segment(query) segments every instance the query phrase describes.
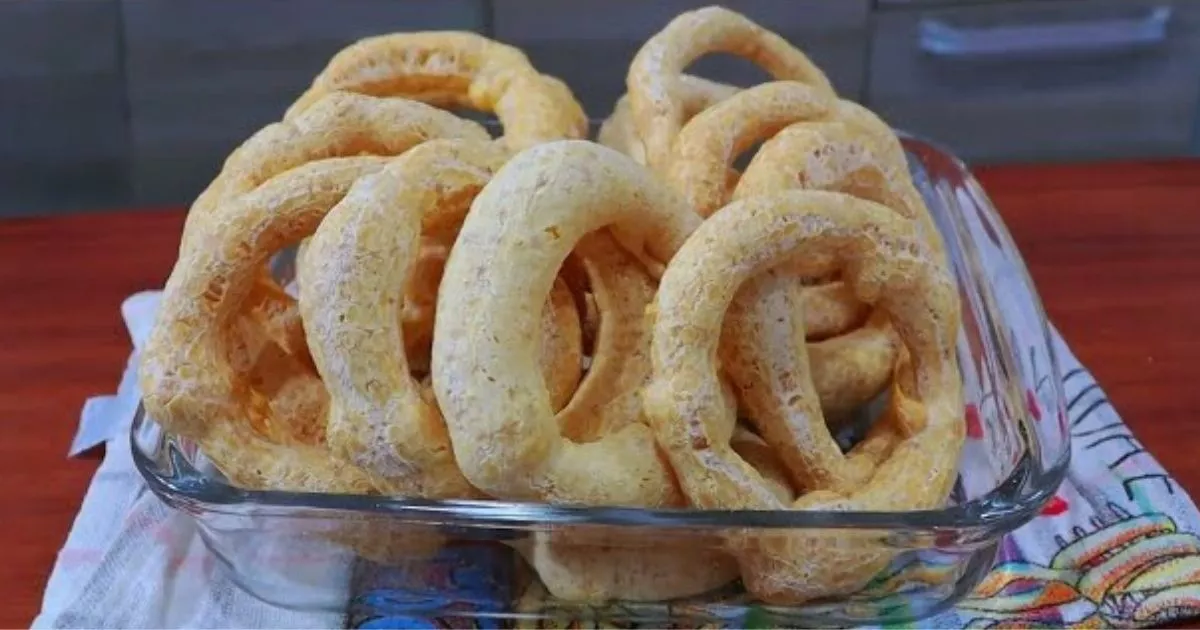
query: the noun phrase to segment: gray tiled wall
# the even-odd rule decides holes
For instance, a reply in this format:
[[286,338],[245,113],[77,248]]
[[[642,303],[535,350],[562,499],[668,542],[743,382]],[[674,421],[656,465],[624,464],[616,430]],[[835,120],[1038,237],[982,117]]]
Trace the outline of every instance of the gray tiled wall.
[[247,0],[122,0],[132,142],[132,182],[136,204],[176,204],[195,196],[219,168],[225,156],[252,132],[276,119],[338,50],[361,37],[387,31],[449,29],[482,30],[486,13],[479,0],[457,0],[433,2],[362,0],[285,0],[250,0],[254,10],[247,10]]
[[64,208],[115,206],[129,202],[127,161],[129,152],[127,121],[124,111],[125,88],[119,51],[119,12],[115,2],[88,0],[56,0],[49,2],[0,2],[0,215]]
[[[592,117],[604,117],[623,88],[623,73],[639,43],[677,13],[710,2],[689,0],[255,0],[0,0],[0,216],[186,204],[211,179],[230,150],[256,129],[276,118],[336,50],[363,35],[402,30],[458,29],[479,31],[523,47],[538,66],[569,81]],[[986,161],[1069,159],[1175,155],[1198,151],[1196,121],[1200,106],[1200,0],[728,0],[724,2],[790,38],[824,68],[843,95],[863,101],[899,127],[934,137],[972,159]],[[1094,50],[1083,56],[1005,54],[965,59],[929,51],[922,41],[922,29],[936,22],[970,38],[984,30],[1038,28],[1060,24],[1130,28],[1164,10],[1172,12],[1167,30],[1134,49]],[[702,60],[695,69],[706,76],[744,83],[757,72],[745,65],[717,58]]]

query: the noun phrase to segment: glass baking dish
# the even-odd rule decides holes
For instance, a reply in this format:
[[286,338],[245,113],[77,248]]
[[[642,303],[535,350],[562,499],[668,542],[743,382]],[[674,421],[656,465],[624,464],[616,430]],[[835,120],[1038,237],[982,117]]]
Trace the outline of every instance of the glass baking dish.
[[[945,509],[896,513],[848,512],[759,512],[563,507],[490,501],[436,501],[243,490],[229,485],[188,440],[166,433],[139,410],[131,435],[135,462],[151,489],[169,505],[191,516],[220,568],[252,595],[276,605],[296,610],[350,611],[351,619],[395,615],[482,623],[487,626],[561,624],[571,619],[621,626],[814,626],[902,622],[938,613],[971,591],[989,570],[1002,538],[1032,518],[1059,486],[1069,461],[1069,441],[1058,368],[1042,307],[1006,229],[978,183],[960,161],[930,142],[902,135],[914,178],[945,238],[962,297],[964,326],[957,346],[967,404],[964,414],[968,437],[953,496]],[[856,592],[794,606],[771,606],[753,602],[735,583],[716,586],[705,595],[668,602],[591,602],[551,598],[515,552],[553,539],[563,548],[564,571],[609,571],[608,577],[670,571],[669,559],[720,553],[720,539],[733,532],[743,535],[817,537],[894,556],[887,568]],[[443,550],[435,555],[406,553],[401,542],[424,536],[441,536]]]

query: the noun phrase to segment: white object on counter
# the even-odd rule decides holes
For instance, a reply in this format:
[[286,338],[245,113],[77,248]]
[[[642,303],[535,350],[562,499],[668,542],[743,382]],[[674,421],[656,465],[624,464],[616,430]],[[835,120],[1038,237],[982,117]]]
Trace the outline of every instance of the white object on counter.
[[[91,483],[64,547],[60,551],[43,598],[42,610],[31,626],[35,628],[341,628],[344,616],[336,613],[301,613],[278,608],[253,598],[217,569],[190,516],[179,513],[162,503],[145,485],[132,460],[128,433],[138,401],[135,372],[137,351],[143,346],[158,306],[159,292],[144,292],[131,296],[122,304],[122,313],[135,347],[117,394],[91,399],[84,405],[79,431],[71,447],[72,455],[104,442],[107,452]],[[327,567],[331,583],[347,584],[347,567]]]

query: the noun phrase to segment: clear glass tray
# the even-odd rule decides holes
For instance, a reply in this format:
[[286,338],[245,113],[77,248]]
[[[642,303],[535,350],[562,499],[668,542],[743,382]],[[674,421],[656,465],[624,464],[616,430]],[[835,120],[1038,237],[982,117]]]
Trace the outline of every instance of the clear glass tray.
[[[132,432],[134,459],[150,488],[169,505],[190,515],[221,568],[252,595],[279,606],[304,610],[351,611],[351,619],[393,615],[482,621],[486,626],[560,624],[570,619],[610,624],[705,626],[802,626],[900,622],[935,614],[969,593],[989,570],[1002,537],[1031,519],[1059,486],[1068,465],[1069,443],[1058,368],[1042,307],[1008,233],[980,186],[960,161],[927,141],[903,136],[914,178],[944,236],[962,296],[964,325],[958,348],[967,405],[968,437],[954,495],[945,509],[897,513],[700,511],[562,507],[489,501],[435,501],[243,490],[229,485],[188,440],[166,433],[139,410]],[[698,597],[664,603],[562,601],[546,595],[513,548],[566,536],[576,557],[606,563],[617,573],[680,554],[719,553],[721,536],[735,531],[742,535],[831,537],[895,555],[890,565],[858,593],[796,606],[766,606],[750,600],[735,582]],[[436,557],[412,557],[394,542],[420,535],[442,536],[445,550]]]

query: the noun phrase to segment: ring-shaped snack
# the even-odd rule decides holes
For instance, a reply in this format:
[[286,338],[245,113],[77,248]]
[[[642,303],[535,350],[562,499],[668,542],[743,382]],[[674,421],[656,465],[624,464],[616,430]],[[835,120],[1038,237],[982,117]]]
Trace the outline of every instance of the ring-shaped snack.
[[[955,283],[917,233],[914,223],[883,206],[840,193],[820,191],[789,191],[731,203],[697,229],[667,266],[656,299],[652,346],[653,378],[644,395],[645,410],[686,494],[696,507],[707,509],[888,511],[930,509],[945,503],[955,479],[964,435],[962,387],[955,354],[960,309]],[[721,400],[716,348],[726,312],[744,283],[783,264],[798,265],[804,259],[807,274],[821,276],[840,268],[843,278],[859,298],[886,313],[907,350],[908,360],[898,368],[890,411],[855,450],[871,449],[880,463],[862,485],[839,492],[821,490],[805,494],[791,504],[781,501],[759,473],[721,438],[730,418]],[[753,596],[771,604],[791,604],[852,591],[863,586],[886,561],[887,554],[840,542],[837,534],[771,532],[760,534],[733,533],[727,541],[740,562],[744,582]]]
[[376,487],[365,471],[331,456],[323,446],[281,445],[267,440],[253,428],[269,424],[271,411],[264,394],[255,390],[247,376],[235,369],[231,359],[239,342],[235,326],[261,268],[271,254],[311,234],[327,211],[338,203],[357,178],[381,169],[387,160],[373,156],[335,159],[303,165],[274,178],[237,201],[215,210],[197,232],[197,240],[181,254],[164,288],[160,310],[141,358],[139,381],[146,410],[166,430],[191,439],[234,484],[244,488],[295,491],[369,493]]
[[[842,461],[835,443],[826,440],[828,419],[842,417],[882,393],[889,383],[900,351],[885,319],[876,317],[871,324],[808,346],[807,354],[789,346],[762,341],[803,334],[814,311],[808,301],[815,288],[806,287],[798,274],[775,279],[757,278],[747,283],[727,315],[722,346],[728,375],[742,391],[742,403],[766,440],[780,450],[794,475],[793,481],[804,488],[847,487],[861,482],[862,470],[837,473],[832,467]],[[925,210],[905,171],[882,166],[887,151],[874,135],[838,122],[793,124],[769,140],[752,161],[733,196],[740,200],[790,189],[825,190],[845,193],[890,207],[901,217],[912,220]],[[785,382],[764,376],[763,372],[788,374],[811,368],[812,382]],[[777,293],[769,296],[751,286],[767,280],[775,284]],[[797,389],[811,385],[813,390],[800,393],[801,404],[792,404]],[[815,442],[794,432],[801,425],[803,435],[817,434]],[[803,449],[814,462],[803,460],[794,450]],[[841,282],[822,286],[849,290]],[[849,303],[862,304],[848,294]],[[798,369],[793,362],[806,364]]]
[[889,126],[871,111],[850,101],[840,100],[832,120],[815,123],[797,122],[782,129],[761,146],[732,192],[733,200],[792,188],[841,190],[888,205],[904,216],[917,221],[921,237],[929,243],[942,262],[946,264],[944,242],[920,193],[914,185],[903,146]]
[[[454,459],[444,421],[436,405],[421,395],[420,386],[410,374],[407,358],[402,350],[401,287],[410,286],[411,272],[419,257],[421,229],[426,215],[440,214],[445,222],[461,221],[474,197],[506,159],[506,153],[491,142],[430,141],[392,160],[382,171],[363,178],[328,215],[309,241],[308,254],[300,261],[300,304],[313,357],[331,395],[327,442],[332,451],[386,481],[388,493],[429,498],[455,498],[477,494],[462,475]],[[574,302],[564,284],[565,307],[574,310]],[[549,320],[557,324],[556,313]]]
[[521,50],[474,33],[453,31],[382,34],[360,40],[337,53],[314,80],[311,86],[286,112],[285,119],[291,119],[307,109],[320,96],[331,91],[346,91],[385,97],[399,96],[442,106],[465,107],[495,114],[504,128],[503,144],[514,152],[545,141],[586,137],[588,131],[586,115],[567,85],[556,78],[538,73]]
[[[632,109],[628,94],[623,94],[616,103],[610,116],[604,120],[598,131],[597,139],[599,143],[622,152],[632,157],[640,163],[647,164],[646,152],[633,121]],[[683,73],[674,87],[675,97],[680,100],[682,109],[682,123],[686,124],[692,117],[716,103],[728,98],[742,89],[737,86],[716,82]]]
[[803,83],[792,81],[775,81],[748,88],[706,109],[690,119],[677,136],[665,178],[679,194],[685,196],[696,212],[707,217],[728,203],[733,189],[727,185],[727,172],[737,157],[759,142],[770,138],[783,128],[801,121],[824,121],[836,116],[838,99]]
[[438,301],[432,360],[432,383],[463,472],[476,487],[497,498],[586,505],[681,506],[683,500],[647,426],[639,421],[587,444],[563,439],[537,367],[537,348],[529,340],[538,326],[537,315],[567,256],[586,234],[608,226],[624,228],[656,261],[666,262],[701,219],[632,159],[601,145],[578,141],[562,141],[536,146],[513,157],[474,200],[446,266]]
[[[410,369],[414,374],[428,374],[430,350],[434,323],[437,291],[450,247],[434,239],[422,237],[417,258],[406,286],[400,316],[404,352],[407,358]],[[297,266],[310,264],[301,262],[299,254]]]
[[332,399],[326,434],[330,450],[387,482],[387,493],[428,498],[453,498],[478,495],[459,471],[439,410],[421,396],[419,384],[410,375],[399,322],[402,305],[401,294],[419,257],[422,218],[431,212],[464,216],[473,197],[504,162],[506,154],[492,143],[441,141],[423,143],[391,161],[380,172],[363,178],[327,216],[312,236],[299,266],[300,304],[311,353]]
[[635,56],[628,71],[626,84],[635,127],[646,151],[647,162],[656,172],[665,173],[669,165],[672,148],[686,118],[684,104],[677,95],[681,74],[690,63],[708,53],[723,52],[743,57],[760,66],[775,79],[796,81],[808,84],[827,98],[835,98],[834,90],[824,73],[801,52],[781,37],[737,13],[721,7],[707,7],[680,14],[645,43]]
[[347,92],[326,93],[302,113],[292,118],[265,126],[236,148],[226,159],[221,172],[195,201],[185,223],[184,244],[191,232],[190,225],[204,217],[217,206],[254,189],[276,175],[306,163],[331,158],[364,155],[395,156],[427,140],[442,138],[486,141],[491,137],[482,125],[415,100],[383,98]]
[[[388,156],[397,155],[426,140],[437,138],[464,138],[488,142],[489,136],[483,126],[422,103],[399,99],[382,99],[355,94],[335,93],[326,95],[309,110],[291,121],[271,124],[254,134],[227,158],[223,171],[195,201],[185,223],[180,256],[197,237],[200,229],[213,214],[251,192],[275,176],[304,164],[331,158],[369,154]],[[295,438],[302,442],[319,443],[324,436],[324,411],[327,398],[309,356],[302,323],[294,300],[268,276],[264,265],[244,306],[246,320],[239,325],[237,352],[234,363],[245,368],[260,384],[259,391],[270,393],[274,424],[270,433],[280,439]]]
[[636,258],[622,248],[606,229],[585,235],[572,251],[595,304],[598,320],[591,351],[591,361],[587,373],[579,383],[566,407],[560,410],[557,417],[559,428],[565,438],[578,442],[591,441],[641,419],[640,391],[650,376],[649,331],[644,312],[653,299],[656,284]]
[[[553,407],[557,412],[570,402],[581,380],[583,364],[583,340],[581,319],[574,296],[565,281],[557,281],[543,310],[542,355],[542,373],[550,393]],[[416,376],[428,376],[436,307],[436,297],[449,248],[424,237],[405,293],[400,318],[404,352],[411,372]],[[645,371],[648,376],[648,352]]]

